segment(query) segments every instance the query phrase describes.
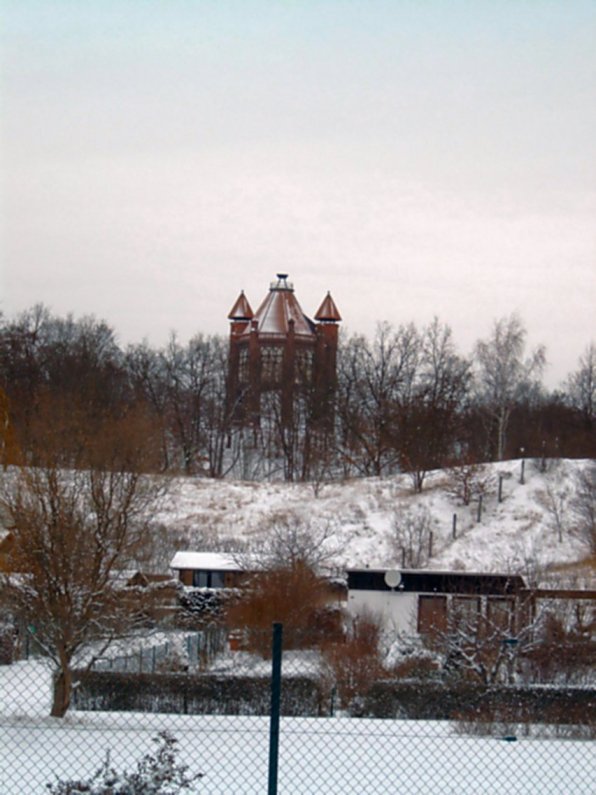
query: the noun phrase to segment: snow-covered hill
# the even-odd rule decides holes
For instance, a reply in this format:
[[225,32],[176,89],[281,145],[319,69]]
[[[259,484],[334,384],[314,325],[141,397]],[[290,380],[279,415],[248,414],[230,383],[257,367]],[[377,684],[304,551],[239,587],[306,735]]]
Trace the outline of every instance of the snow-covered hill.
[[[519,571],[531,576],[540,569],[541,577],[573,578],[593,587],[593,568],[586,562],[590,553],[588,542],[578,528],[572,505],[578,474],[591,465],[589,461],[549,460],[543,468],[540,461],[526,461],[522,484],[520,460],[485,465],[483,478],[488,482],[479,522],[477,497],[467,507],[449,491],[450,474],[444,470],[428,474],[422,494],[414,494],[410,477],[406,474],[384,478],[371,478],[324,484],[318,492],[311,484],[263,483],[176,478],[157,519],[167,530],[166,554],[182,548],[198,550],[228,550],[259,541],[273,525],[297,521],[321,534],[326,527],[329,535],[325,543],[333,553],[333,561],[340,567],[399,566],[402,562],[401,542],[396,540],[395,521],[403,527],[405,518],[425,518],[432,533],[432,555],[428,559],[426,541],[419,567],[479,571]],[[502,476],[502,502],[498,502],[498,478]],[[453,514],[457,515],[456,538],[453,537]]]

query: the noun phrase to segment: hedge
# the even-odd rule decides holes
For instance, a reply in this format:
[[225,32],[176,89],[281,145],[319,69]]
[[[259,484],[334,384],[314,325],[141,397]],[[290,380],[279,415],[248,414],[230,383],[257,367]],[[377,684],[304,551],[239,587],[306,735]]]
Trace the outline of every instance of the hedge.
[[596,689],[588,687],[560,687],[533,685],[500,685],[482,686],[471,684],[447,685],[434,682],[388,680],[375,683],[362,701],[360,714],[367,717],[444,720],[463,720],[472,721],[495,720],[560,724],[564,723],[596,726]]
[[[142,673],[99,671],[75,672],[76,685],[73,708],[83,710],[124,711],[186,714],[241,715],[269,715],[271,693],[271,682],[269,677],[257,677],[205,674],[169,673]],[[288,716],[317,716],[323,714],[325,699],[320,685],[315,679],[305,676],[283,678],[281,708],[282,714]]]

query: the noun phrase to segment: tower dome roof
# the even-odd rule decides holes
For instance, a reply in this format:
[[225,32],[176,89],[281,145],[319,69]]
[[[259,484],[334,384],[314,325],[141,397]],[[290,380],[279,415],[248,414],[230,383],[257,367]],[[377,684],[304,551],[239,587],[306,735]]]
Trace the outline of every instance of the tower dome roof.
[[[271,283],[270,290],[254,315],[259,335],[275,337],[286,337],[293,322],[294,335],[304,337],[315,337],[314,323],[304,314],[294,293],[293,286],[287,280],[287,274],[277,274],[277,281]],[[243,333],[250,334],[250,328]]]

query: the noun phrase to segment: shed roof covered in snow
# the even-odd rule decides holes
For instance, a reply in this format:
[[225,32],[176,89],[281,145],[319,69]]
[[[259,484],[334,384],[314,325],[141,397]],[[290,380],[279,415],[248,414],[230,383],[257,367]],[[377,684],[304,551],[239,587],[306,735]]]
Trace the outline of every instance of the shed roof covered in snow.
[[196,570],[223,571],[244,571],[245,567],[232,554],[208,552],[179,551],[174,556],[169,566],[175,570],[189,569]]

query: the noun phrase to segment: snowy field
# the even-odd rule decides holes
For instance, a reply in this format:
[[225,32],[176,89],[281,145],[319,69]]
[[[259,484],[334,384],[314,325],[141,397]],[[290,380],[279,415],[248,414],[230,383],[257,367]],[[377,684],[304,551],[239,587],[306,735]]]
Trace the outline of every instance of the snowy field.
[[[319,793],[365,795],[405,793],[468,795],[536,795],[593,795],[596,778],[596,743],[576,740],[521,738],[512,743],[496,737],[468,737],[457,734],[449,723],[339,718],[282,718],[280,750],[279,792],[294,795]],[[56,776],[79,776],[97,769],[109,748],[111,763],[118,769],[130,765],[153,746],[151,738],[166,727],[179,740],[180,758],[191,770],[205,773],[195,792],[205,795],[262,795],[267,789],[268,745],[268,719],[256,717],[193,716],[71,712],[62,720],[48,718],[49,679],[45,667],[31,661],[0,669],[0,792],[4,795],[40,795]]]
[[[490,738],[465,738],[453,736],[446,724],[419,723],[332,718],[328,719],[283,719],[280,751],[279,792],[294,795],[329,793],[363,795],[405,793],[449,793],[453,795],[512,795],[516,793],[551,795],[593,795],[596,778],[596,744],[566,740],[532,740],[511,742]],[[54,773],[76,776],[94,771],[104,757],[106,748],[111,748],[111,760],[117,770],[150,749],[152,733],[165,726],[180,740],[181,760],[206,774],[195,791],[212,795],[265,793],[267,786],[268,725],[264,718],[152,716],[109,715],[95,716],[78,715],[76,724],[67,720],[60,728],[42,724],[3,725],[0,774],[3,795],[41,794]]]

